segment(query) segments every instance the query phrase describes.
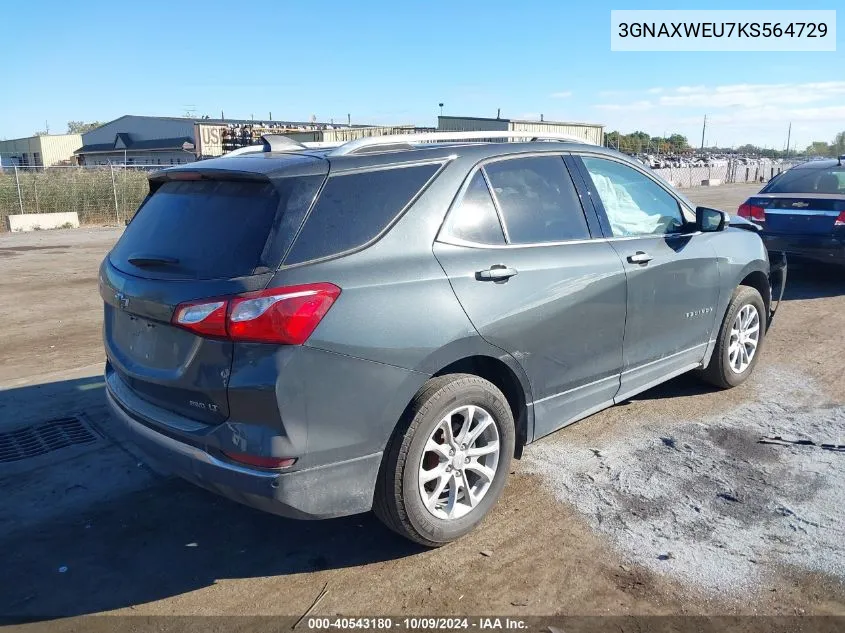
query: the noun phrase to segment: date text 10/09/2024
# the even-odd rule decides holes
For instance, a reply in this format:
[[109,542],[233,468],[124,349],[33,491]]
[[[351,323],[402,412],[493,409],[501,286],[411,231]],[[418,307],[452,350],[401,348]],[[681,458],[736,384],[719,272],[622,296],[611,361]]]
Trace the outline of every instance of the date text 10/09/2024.
[[482,617],[474,618],[458,617],[454,618],[444,617],[409,617],[401,618],[379,617],[360,617],[340,618],[314,617],[308,619],[305,623],[308,629],[315,630],[345,629],[384,630],[466,630],[470,629],[485,630],[523,630],[529,627],[524,620],[506,617]]

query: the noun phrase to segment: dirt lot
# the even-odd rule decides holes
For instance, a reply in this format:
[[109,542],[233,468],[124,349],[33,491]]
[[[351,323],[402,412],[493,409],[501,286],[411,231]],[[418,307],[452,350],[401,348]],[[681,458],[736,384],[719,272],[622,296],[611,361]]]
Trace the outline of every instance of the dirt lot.
[[[793,264],[786,295],[753,379],[729,393],[710,390],[686,375],[527,447],[495,511],[476,532],[454,545],[426,552],[394,536],[368,515],[315,523],[295,522],[256,512],[156,473],[113,437],[103,402],[97,264],[119,234],[113,229],[78,229],[0,236],[0,433],[57,417],[79,414],[103,435],[94,442],[0,468],[0,547],[4,561],[0,587],[0,616],[50,617],[110,612],[138,614],[303,614],[326,583],[330,591],[314,612],[318,614],[747,614],[845,614],[845,454],[806,444],[759,444],[761,436],[845,443],[845,398],[842,391],[845,319],[845,271]],[[695,201],[733,211],[753,188],[736,186],[688,192]]]

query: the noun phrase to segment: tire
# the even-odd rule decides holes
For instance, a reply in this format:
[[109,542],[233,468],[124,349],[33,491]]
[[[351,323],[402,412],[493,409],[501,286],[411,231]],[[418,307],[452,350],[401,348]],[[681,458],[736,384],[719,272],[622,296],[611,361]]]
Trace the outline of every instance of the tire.
[[[714,350],[708,365],[702,372],[702,378],[709,383],[717,387],[725,389],[737,386],[746,381],[756,365],[763,347],[766,332],[767,316],[764,302],[759,292],[754,288],[747,286],[739,285],[734,292],[721,326]],[[731,354],[733,339],[732,332],[735,328],[738,315],[747,306],[751,306],[756,311],[759,328],[756,346],[750,360],[743,369],[741,363],[738,372],[734,359]]]
[[[449,374],[429,380],[414,397],[387,447],[378,477],[374,498],[374,512],[390,529],[415,542],[430,547],[438,547],[460,538],[479,524],[501,495],[509,470],[515,443],[515,432],[512,412],[502,392],[488,381],[471,374]],[[471,423],[463,437],[472,441],[466,457],[460,443],[462,426],[468,418]],[[450,457],[445,418],[451,413],[449,427],[454,435],[456,451]],[[493,467],[492,452],[476,456],[479,451],[492,451],[494,434],[498,442],[498,453]],[[424,470],[428,473],[444,473],[434,481],[421,484]],[[446,486],[438,496],[433,495],[446,477]],[[482,426],[484,431],[473,441],[472,433]],[[468,495],[461,486],[466,484],[477,493]],[[429,498],[433,509],[429,509],[423,501],[423,493]],[[439,446],[433,452],[429,440]],[[485,467],[488,477],[478,475]],[[458,462],[465,464],[457,468],[452,465]],[[461,484],[455,485],[459,472]]]

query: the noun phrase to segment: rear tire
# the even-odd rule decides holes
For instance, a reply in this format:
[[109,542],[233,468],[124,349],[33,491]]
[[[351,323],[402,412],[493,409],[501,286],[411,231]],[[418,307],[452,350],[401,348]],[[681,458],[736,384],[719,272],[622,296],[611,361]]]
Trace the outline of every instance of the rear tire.
[[514,419],[506,398],[495,385],[477,376],[468,374],[451,374],[430,379],[414,397],[387,447],[376,485],[373,511],[390,529],[415,542],[430,547],[438,547],[460,538],[480,523],[499,498],[508,474],[515,443]]
[[740,285],[735,290],[721,326],[714,350],[709,363],[702,373],[702,378],[714,386],[725,389],[737,386],[745,382],[752,372],[758,361],[764,341],[767,316],[764,302],[759,292],[753,287]]

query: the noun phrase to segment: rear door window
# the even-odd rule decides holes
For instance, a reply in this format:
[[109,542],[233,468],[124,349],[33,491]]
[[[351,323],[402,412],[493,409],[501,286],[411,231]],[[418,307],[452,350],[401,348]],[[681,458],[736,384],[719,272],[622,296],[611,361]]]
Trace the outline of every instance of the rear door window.
[[493,162],[484,166],[501,213],[509,243],[521,244],[556,242],[590,238],[587,222],[575,187],[561,156],[544,156],[512,159]]
[[[283,179],[278,187],[268,181],[209,180],[165,182],[149,197],[132,220],[110,255],[111,263],[120,269],[146,278],[174,278],[215,279],[239,277],[277,269],[285,248],[285,235],[290,236],[299,228],[285,227],[284,216],[301,218],[323,181],[322,175]],[[137,266],[131,262],[145,261]]]
[[501,225],[488,187],[483,175],[480,171],[475,174],[460,200],[450,212],[443,229],[444,236],[449,236],[462,240],[479,244],[502,245],[505,241]]
[[360,247],[379,235],[401,212],[440,168],[440,164],[426,164],[330,176],[285,261],[286,265],[296,264],[337,254]]

